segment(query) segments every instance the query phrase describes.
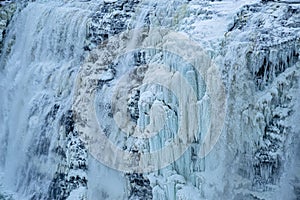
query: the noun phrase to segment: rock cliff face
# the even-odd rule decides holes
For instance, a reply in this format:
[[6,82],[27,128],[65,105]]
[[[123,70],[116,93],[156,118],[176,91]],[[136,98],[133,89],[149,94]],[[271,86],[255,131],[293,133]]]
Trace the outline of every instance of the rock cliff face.
[[1,7],[0,8],[1,13],[0,18],[0,52],[2,55],[3,41],[4,40],[6,33],[7,30],[6,30],[9,23],[15,11],[16,7],[17,6],[13,3],[7,3],[3,2],[3,4],[0,4]]
[[98,1],[42,1],[1,2],[0,27],[1,34],[0,43],[0,87],[1,91],[0,106],[0,176],[0,199],[176,199],[300,199],[300,80],[300,1],[226,1],[175,0],[169,1],[110,0]]

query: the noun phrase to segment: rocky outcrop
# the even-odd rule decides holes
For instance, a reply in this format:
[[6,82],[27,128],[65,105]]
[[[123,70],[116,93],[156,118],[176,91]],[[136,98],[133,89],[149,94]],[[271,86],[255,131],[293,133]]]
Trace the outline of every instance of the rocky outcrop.
[[[62,132],[59,138],[61,138],[59,143],[62,144],[56,146],[53,150],[58,158],[60,158],[60,162],[58,165],[57,170],[54,176],[48,189],[47,199],[53,199],[57,200],[68,199],[72,191],[76,190],[79,188],[83,188],[83,191],[87,189],[87,172],[88,168],[87,159],[87,152],[86,145],[80,138],[77,131],[74,128],[73,112],[69,110],[62,116],[61,121]],[[83,200],[87,196],[83,193],[81,195],[76,197]]]
[[14,3],[6,2],[2,3],[1,1],[0,8],[0,55],[2,54],[3,42],[4,39],[7,31],[7,27],[13,15],[16,10],[16,4]]
[[130,194],[128,199],[131,200],[142,199],[149,200],[153,199],[152,189],[150,185],[150,182],[147,177],[146,177],[142,174],[132,173],[134,174],[128,174],[129,188],[129,194]]
[[131,25],[130,19],[134,16],[135,10],[138,6],[140,1],[138,0],[126,0],[124,1],[105,1],[99,6],[97,10],[92,16],[87,26],[88,26],[87,40],[86,43],[85,50],[90,50],[97,46],[101,44],[111,36],[118,34],[127,29],[132,28],[132,23]]

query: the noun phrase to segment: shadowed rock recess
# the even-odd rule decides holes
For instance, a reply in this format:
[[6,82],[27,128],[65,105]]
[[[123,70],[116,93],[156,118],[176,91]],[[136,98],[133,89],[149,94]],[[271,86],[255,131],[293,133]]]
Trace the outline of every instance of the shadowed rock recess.
[[[300,0],[275,1],[257,0],[221,0],[217,1],[209,0],[64,0],[22,0],[18,1],[0,1],[0,200],[83,200],[88,199],[173,200],[214,199],[243,200],[300,200]],[[189,145],[182,155],[167,165],[154,170],[133,168],[142,160],[143,155],[161,151],[168,145],[176,142]],[[220,136],[210,152],[203,157],[200,153],[207,133],[222,124]],[[149,168],[176,156],[183,146],[177,145],[169,155],[159,155],[154,163],[148,163]],[[128,156],[127,168],[115,149]],[[191,142],[186,135],[197,127]],[[225,92],[216,95],[219,99],[215,100],[212,95],[219,92],[218,88],[223,88]],[[217,101],[224,102],[221,109],[212,103]],[[105,141],[98,141],[97,133],[104,135]],[[224,120],[217,121],[212,117],[224,115]],[[196,116],[191,115],[190,108],[197,108]],[[195,103],[189,98],[190,93],[195,94]],[[105,158],[107,162],[100,162],[99,155]],[[208,141],[213,143],[216,132]],[[97,120],[90,123],[91,116]],[[106,143],[114,145],[114,150]]]

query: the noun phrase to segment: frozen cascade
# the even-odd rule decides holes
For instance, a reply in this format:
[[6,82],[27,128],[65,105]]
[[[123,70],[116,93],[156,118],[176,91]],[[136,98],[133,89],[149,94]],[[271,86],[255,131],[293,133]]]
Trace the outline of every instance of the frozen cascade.
[[[300,9],[298,2],[246,0],[199,1],[125,0],[84,1],[79,0],[61,1],[38,0],[34,2],[3,3],[0,25],[1,32],[0,79],[0,200],[4,189],[10,191],[13,199],[154,199],[158,200],[173,199],[185,200],[190,199],[300,199],[299,129],[300,67],[299,57]],[[226,117],[219,140],[206,157],[199,156],[207,132],[219,125],[215,115]],[[155,162],[143,159],[144,153],[153,155],[173,143],[177,145],[168,155],[157,154]],[[137,162],[149,164],[143,169],[128,170],[127,166],[135,166]],[[217,109],[209,106],[221,99],[227,101]],[[221,72],[222,82],[210,75]],[[100,131],[109,141],[104,141],[96,134]],[[191,145],[177,158],[186,143]],[[159,170],[148,170],[157,163]],[[126,163],[126,156],[130,156],[131,163]],[[224,84],[225,92],[218,93]],[[102,164],[96,154],[102,155]],[[116,149],[120,150],[124,154],[116,154]],[[98,148],[93,148],[93,144],[99,144]],[[216,122],[210,127],[210,121]],[[215,138],[211,137],[209,141],[213,142]],[[186,134],[179,134],[178,129]],[[170,160],[177,160],[165,165]]]

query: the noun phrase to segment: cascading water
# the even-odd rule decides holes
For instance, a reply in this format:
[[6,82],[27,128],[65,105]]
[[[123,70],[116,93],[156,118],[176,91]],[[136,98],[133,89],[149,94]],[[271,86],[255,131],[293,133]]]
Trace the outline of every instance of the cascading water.
[[34,196],[40,193],[46,195],[51,180],[57,166],[58,160],[52,152],[59,137],[59,120],[70,106],[73,83],[84,54],[83,48],[86,35],[86,24],[93,7],[92,4],[75,2],[65,3],[57,1],[48,1],[50,2],[30,3],[14,16],[7,35],[3,53],[1,57],[1,101],[1,133],[0,138],[1,144],[1,166],[4,172],[4,184],[13,191],[17,191],[21,194]]

